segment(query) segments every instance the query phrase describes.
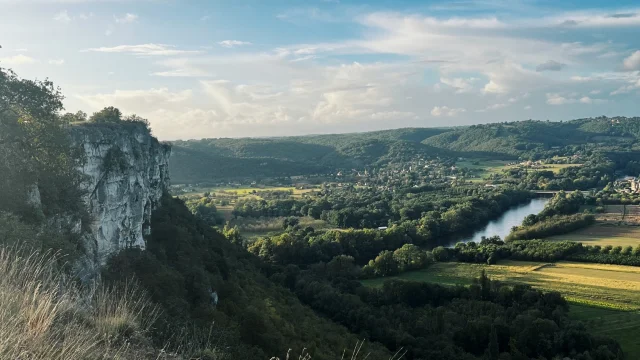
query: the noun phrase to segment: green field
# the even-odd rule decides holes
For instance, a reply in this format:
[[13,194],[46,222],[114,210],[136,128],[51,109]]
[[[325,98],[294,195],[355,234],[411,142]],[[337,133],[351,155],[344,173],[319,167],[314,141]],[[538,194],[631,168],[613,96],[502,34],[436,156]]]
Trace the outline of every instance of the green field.
[[572,303],[570,309],[570,317],[577,320],[583,321],[593,334],[608,336],[617,340],[622,346],[627,359],[640,359],[640,338],[638,335],[640,332],[640,313],[636,312],[627,312]]
[[312,191],[315,189],[298,189],[292,186],[288,187],[284,186],[282,187],[216,187],[196,188],[192,191],[179,194],[182,196],[202,196],[206,192],[223,195],[223,194],[234,195],[241,197],[248,196],[254,196],[262,191],[293,191],[293,197],[300,197],[304,194]]
[[469,180],[481,180],[486,177],[492,174],[496,173],[500,173],[504,170],[515,166],[517,165],[507,165],[510,161],[502,160],[464,160],[456,162],[456,166],[462,168],[466,168],[470,169],[475,170],[478,176]]
[[383,282],[391,278],[438,283],[446,285],[468,285],[484,269],[490,278],[513,284],[527,284],[544,291],[559,291],[572,303],[571,316],[584,321],[593,332],[613,337],[620,342],[630,359],[640,359],[640,338],[631,334],[640,332],[640,268],[624,266],[561,262],[553,264],[529,262],[503,261],[496,265],[457,263],[437,263],[428,269],[404,273],[396,277],[381,278],[362,281],[367,286],[381,286]]
[[[476,177],[466,179],[475,182],[481,181],[487,177],[487,176],[500,173],[504,170],[516,168],[520,167],[520,164],[513,164],[513,161],[501,160],[485,160],[469,159],[467,160],[462,160],[455,163],[458,167],[471,169],[476,171]],[[531,170],[550,170],[556,173],[565,168],[581,166],[583,164],[543,164],[538,168],[534,168]]]
[[547,164],[543,165],[544,168],[540,170],[550,170],[556,173],[565,168],[582,166],[582,164],[573,163],[571,164]]
[[581,242],[585,245],[597,245],[604,246],[608,245],[625,247],[628,246],[637,247],[640,243],[640,227],[636,226],[631,226],[607,224],[598,223],[583,229],[563,235],[558,235],[548,238],[548,240],[557,241],[563,241],[567,240],[572,241]]

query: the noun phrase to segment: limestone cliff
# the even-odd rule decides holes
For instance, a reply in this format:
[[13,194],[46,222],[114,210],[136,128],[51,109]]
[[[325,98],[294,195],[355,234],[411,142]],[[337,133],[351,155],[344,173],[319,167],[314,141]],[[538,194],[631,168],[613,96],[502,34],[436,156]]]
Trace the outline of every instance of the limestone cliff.
[[144,236],[150,232],[151,211],[158,205],[162,195],[169,183],[168,167],[171,150],[170,146],[159,142],[154,138],[143,124],[133,123],[123,124],[89,124],[72,127],[71,132],[72,141],[84,152],[84,162],[81,170],[88,177],[84,183],[85,200],[91,221],[88,227],[89,232],[85,234],[85,246],[88,253],[88,264],[95,266],[103,265],[110,255],[126,247],[145,247]]

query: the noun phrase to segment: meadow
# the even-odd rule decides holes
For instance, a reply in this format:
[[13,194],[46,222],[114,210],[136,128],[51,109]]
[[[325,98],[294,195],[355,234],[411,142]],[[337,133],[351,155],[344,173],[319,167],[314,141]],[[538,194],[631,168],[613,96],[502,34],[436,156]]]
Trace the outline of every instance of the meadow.
[[[481,181],[493,174],[497,174],[501,173],[505,170],[517,168],[521,166],[520,164],[514,164],[513,161],[501,160],[475,160],[463,160],[456,162],[456,165],[461,168],[466,168],[474,170],[476,175],[475,177],[467,179],[473,182]],[[580,166],[583,164],[572,164],[545,164],[538,168],[534,168],[533,170],[550,170],[556,173],[565,168]]]
[[636,226],[605,224],[599,222],[593,225],[568,234],[558,235],[548,238],[548,240],[555,241],[574,241],[583,243],[585,245],[593,245],[606,246],[606,245],[627,247],[628,246],[637,247],[640,243],[640,227]]
[[526,284],[545,291],[559,291],[571,302],[571,317],[582,320],[595,333],[611,336],[619,341],[630,359],[640,358],[640,338],[630,334],[637,334],[640,330],[640,268],[626,266],[563,262],[553,264],[536,262],[502,261],[496,265],[473,264],[452,262],[448,263],[436,263],[431,267],[423,270],[404,273],[395,277],[380,278],[362,281],[365,286],[381,286],[385,280],[394,278],[406,280],[439,283],[445,285],[470,285],[483,269],[494,280],[499,280],[509,284]]

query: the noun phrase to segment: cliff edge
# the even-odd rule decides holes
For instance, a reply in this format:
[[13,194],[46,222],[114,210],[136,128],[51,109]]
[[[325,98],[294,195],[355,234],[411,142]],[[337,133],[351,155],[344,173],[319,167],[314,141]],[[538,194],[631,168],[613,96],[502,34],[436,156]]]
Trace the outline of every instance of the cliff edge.
[[151,212],[158,206],[163,193],[169,185],[169,159],[171,152],[170,145],[161,143],[153,136],[145,125],[140,123],[94,124],[90,123],[71,127],[70,132],[73,143],[83,152],[83,163],[80,170],[86,177],[83,186],[85,192],[84,199],[91,219],[88,225],[90,234],[83,234],[87,255],[93,266],[103,265],[111,254],[128,247],[145,248],[144,236],[150,233]]

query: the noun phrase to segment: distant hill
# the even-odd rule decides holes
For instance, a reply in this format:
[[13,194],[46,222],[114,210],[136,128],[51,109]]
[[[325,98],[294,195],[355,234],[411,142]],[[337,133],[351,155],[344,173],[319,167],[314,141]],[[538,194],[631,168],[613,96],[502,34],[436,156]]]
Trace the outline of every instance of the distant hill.
[[299,175],[330,172],[340,169],[360,168],[384,163],[388,161],[414,157],[418,155],[431,156],[449,152],[421,143],[424,139],[449,131],[445,129],[413,128],[362,133],[270,138],[212,139],[181,141],[174,142],[170,171],[173,183],[194,182],[262,176],[266,177]]
[[592,118],[561,122],[536,121],[532,120],[517,122],[477,125],[457,129],[431,137],[422,142],[437,148],[442,148],[464,152],[486,152],[508,156],[521,156],[528,153],[542,151],[557,147],[598,143],[617,145],[625,143],[634,142],[640,134],[640,119],[636,118]]
[[583,146],[597,143],[611,148],[632,147],[640,136],[640,118],[616,117],[612,118],[601,117],[559,122],[540,121],[530,120],[517,122],[486,124],[452,128],[409,128],[359,133],[267,138],[207,139],[175,142],[170,168],[173,183],[184,183],[262,177],[289,176],[332,172],[336,170],[377,166],[393,161],[402,161],[421,156],[468,157],[479,156],[505,159],[538,156],[552,150],[569,146]]

